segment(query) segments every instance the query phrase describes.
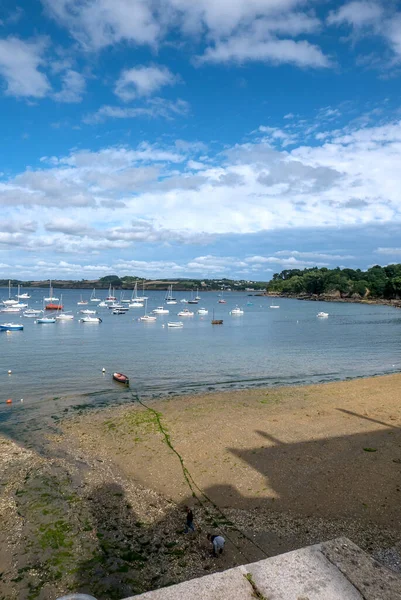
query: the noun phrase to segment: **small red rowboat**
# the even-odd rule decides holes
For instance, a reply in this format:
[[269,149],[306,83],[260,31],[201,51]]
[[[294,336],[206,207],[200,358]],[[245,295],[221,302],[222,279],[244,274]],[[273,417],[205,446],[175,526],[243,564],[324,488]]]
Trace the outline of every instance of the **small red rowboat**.
[[127,385],[129,385],[129,377],[121,373],[114,373],[113,375],[113,379],[118,382]]

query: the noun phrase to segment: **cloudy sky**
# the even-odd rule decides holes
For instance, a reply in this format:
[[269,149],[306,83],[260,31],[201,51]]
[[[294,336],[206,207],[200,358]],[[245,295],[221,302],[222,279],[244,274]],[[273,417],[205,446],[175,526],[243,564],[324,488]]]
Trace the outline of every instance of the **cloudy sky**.
[[0,15],[0,278],[89,278],[113,273],[152,277],[229,277],[266,280],[281,269],[314,266],[364,267],[401,261],[401,6],[393,0],[59,0],[1,0]]

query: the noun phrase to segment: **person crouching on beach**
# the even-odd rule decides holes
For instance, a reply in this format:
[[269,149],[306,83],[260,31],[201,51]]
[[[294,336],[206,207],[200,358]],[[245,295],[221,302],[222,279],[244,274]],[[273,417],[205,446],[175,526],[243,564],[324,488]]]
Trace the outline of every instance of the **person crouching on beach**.
[[224,548],[225,542],[225,540],[223,536],[219,535],[215,535],[207,534],[207,539],[210,540],[213,546],[213,556],[217,557],[218,553],[222,554]]
[[186,514],[186,522],[185,533],[187,533],[191,530],[193,532],[195,532],[195,528],[193,520],[194,520],[193,511],[189,508],[191,507],[186,506],[185,508]]

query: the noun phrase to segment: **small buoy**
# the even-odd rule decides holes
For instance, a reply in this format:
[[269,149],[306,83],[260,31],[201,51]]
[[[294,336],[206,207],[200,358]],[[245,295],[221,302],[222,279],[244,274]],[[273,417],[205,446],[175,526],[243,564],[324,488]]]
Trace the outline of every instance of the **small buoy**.
[[22,397],[20,401],[22,404],[24,401]]
[[162,328],[165,328],[165,325],[163,323]]
[[8,374],[11,375],[12,374],[12,370],[8,370]]
[[12,402],[12,398],[11,400],[10,398],[6,400],[6,402],[7,404],[11,404]]
[[106,369],[104,368],[102,368],[102,372],[105,373],[106,371]]

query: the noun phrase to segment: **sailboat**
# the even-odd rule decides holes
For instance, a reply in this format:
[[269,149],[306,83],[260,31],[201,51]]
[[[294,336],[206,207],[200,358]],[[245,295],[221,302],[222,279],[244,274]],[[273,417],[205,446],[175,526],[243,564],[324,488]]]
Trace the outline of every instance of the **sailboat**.
[[18,302],[18,301],[11,298],[11,282],[9,279],[9,286],[8,284],[9,292],[9,296],[8,300],[4,300],[3,303],[3,304],[7,306],[11,306],[19,303]]
[[96,290],[94,287],[90,298],[91,303],[92,302],[100,302],[101,300],[101,299],[96,297]]
[[221,296],[218,301],[218,303],[225,304],[226,302],[226,301],[223,296],[223,292],[222,290]]
[[195,300],[199,300],[198,301],[202,298],[198,295],[198,289],[197,287],[196,293],[197,295],[195,296]]
[[221,325],[223,324],[223,320],[221,319],[215,319],[215,312],[213,308],[213,317],[211,323],[213,325]]
[[89,301],[83,300],[83,296],[81,294],[80,299],[81,300],[77,302],[77,305],[87,305]]
[[22,286],[18,285],[18,289],[17,296],[18,300],[25,299],[29,299],[32,297],[27,293],[21,293],[21,287]]
[[191,293],[191,298],[192,299],[188,300],[188,304],[198,304],[198,299],[194,298],[193,291]]
[[55,302],[59,300],[59,298],[53,296],[53,289],[51,284],[51,280],[49,280],[49,296],[44,298],[44,301],[47,302]]
[[114,296],[114,287],[113,290],[113,295],[112,292],[112,288],[110,283],[109,289],[108,296],[107,296],[105,301],[108,302],[114,302],[118,299]]
[[128,300],[129,304],[128,303],[129,308],[140,308],[144,306],[142,299],[138,299],[137,288],[138,284],[136,282],[135,284],[132,295],[130,300]]
[[173,285],[169,285],[167,293],[165,299],[166,304],[172,305],[177,304],[177,302],[176,298],[173,297],[172,291]]
[[[37,324],[49,324],[56,323],[56,318],[52,316],[48,315],[49,316],[43,316],[38,318],[36,321]],[[45,301],[47,299],[43,298],[43,305],[44,309],[46,308]]]
[[[56,316],[56,320],[59,321],[70,321],[74,319],[74,315],[69,312],[62,312],[58,311],[58,313]],[[62,306],[62,296],[61,294],[60,302],[60,306]]]
[[147,298],[145,301],[145,310],[144,315],[140,317],[140,321],[147,322],[152,322],[156,321],[157,317],[152,315],[148,315],[147,312]]
[[143,281],[142,285],[142,289],[143,293],[142,296],[138,296],[137,295],[136,300],[140,302],[144,302],[144,301],[148,300],[148,296],[145,296],[145,281]]

